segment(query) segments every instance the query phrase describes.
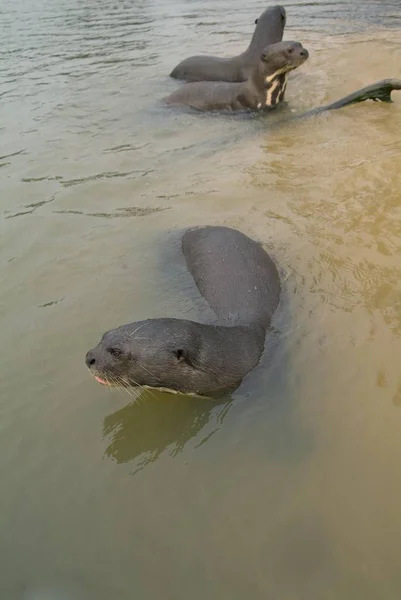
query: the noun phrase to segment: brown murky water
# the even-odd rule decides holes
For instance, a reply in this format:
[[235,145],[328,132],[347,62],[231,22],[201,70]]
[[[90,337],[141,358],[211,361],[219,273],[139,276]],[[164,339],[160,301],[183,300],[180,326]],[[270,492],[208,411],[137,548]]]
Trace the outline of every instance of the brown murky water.
[[[400,545],[401,533],[401,93],[393,93],[394,105],[364,104],[270,131],[268,120],[189,114],[164,108],[160,100],[179,84],[166,76],[179,59],[199,50],[227,54],[243,48],[251,36],[254,20],[267,5],[261,2],[108,1],[0,0],[1,253],[0,542],[0,599],[196,600],[201,599],[254,600],[399,600],[401,593]],[[97,386],[84,367],[84,356],[103,331],[123,323],[153,316],[202,317],[193,284],[176,252],[171,230],[207,223],[231,225],[264,242],[282,270],[284,296],[262,362],[229,401],[216,404],[158,394],[143,394],[137,399]],[[285,38],[301,40],[312,57],[293,77],[286,96],[292,108],[304,110],[384,77],[401,77],[401,11],[399,2],[350,2],[285,3],[289,17]]]

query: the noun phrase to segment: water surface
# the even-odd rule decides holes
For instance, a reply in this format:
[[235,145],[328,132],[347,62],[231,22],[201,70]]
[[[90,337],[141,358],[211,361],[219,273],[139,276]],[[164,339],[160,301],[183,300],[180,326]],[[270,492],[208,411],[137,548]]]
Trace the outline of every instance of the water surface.
[[[202,115],[164,108],[162,98],[181,84],[166,76],[179,60],[201,50],[226,56],[246,48],[257,18],[267,5],[261,2],[182,1],[0,0],[1,279],[0,308],[2,343],[0,413],[0,595],[2,599],[193,600],[263,600],[400,600],[399,542],[401,534],[401,378],[399,364],[401,345],[401,94],[394,93],[394,105],[365,103],[287,127],[269,129],[269,120]],[[230,400],[219,403],[145,393],[135,400],[123,392],[111,392],[96,384],[84,367],[84,355],[105,330],[129,321],[158,316],[206,317],[176,244],[175,230],[204,223],[234,226],[262,242],[280,266],[284,295],[261,363]],[[329,101],[383,77],[401,77],[401,14],[398,0],[287,3],[286,39],[299,39],[310,50],[310,60],[293,76],[286,95],[291,109],[301,110]]]

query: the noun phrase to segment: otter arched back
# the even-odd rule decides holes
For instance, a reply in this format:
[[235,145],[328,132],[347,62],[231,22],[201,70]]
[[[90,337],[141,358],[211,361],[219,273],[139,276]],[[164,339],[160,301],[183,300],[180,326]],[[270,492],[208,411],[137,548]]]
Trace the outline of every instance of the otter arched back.
[[151,387],[192,394],[209,395],[235,389],[246,374],[256,366],[264,349],[266,330],[277,307],[280,295],[280,284],[278,272],[273,262],[261,246],[239,231],[225,227],[211,226],[187,231],[183,236],[182,247],[187,264],[199,290],[216,314],[217,320],[212,324],[203,324],[188,320],[168,318],[151,319],[127,324],[105,333],[98,345],[86,354],[86,364],[98,381],[103,384],[114,385]]
[[278,5],[267,8],[255,22],[256,26],[251,42],[246,51],[237,56],[226,58],[204,55],[190,57],[180,62],[170,74],[171,77],[187,81],[217,81],[240,82],[246,80],[255,62],[259,59],[260,53],[264,46],[282,41],[286,20],[286,13],[283,6]]
[[201,294],[207,301],[216,314],[220,322],[226,324],[256,325],[266,329],[278,304],[280,295],[280,284],[275,264],[261,246],[240,232],[226,227],[205,227],[187,231],[183,237],[183,252],[189,269]]

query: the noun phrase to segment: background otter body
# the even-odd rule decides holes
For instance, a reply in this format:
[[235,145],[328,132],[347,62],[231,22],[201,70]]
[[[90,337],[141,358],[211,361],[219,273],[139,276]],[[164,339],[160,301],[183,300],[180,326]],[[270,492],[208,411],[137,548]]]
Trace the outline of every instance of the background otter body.
[[245,81],[248,77],[263,48],[270,44],[276,43],[282,40],[286,19],[285,7],[278,5],[266,9],[256,21],[256,27],[250,45],[245,52],[237,56],[229,58],[221,58],[213,56],[203,55],[189,57],[178,64],[169,75],[174,78],[189,81],[221,81],[238,82]]
[[166,103],[172,105],[185,105],[195,109],[207,111],[226,110],[232,111],[245,110],[259,110],[275,106],[283,100],[287,79],[287,74],[305,62],[309,55],[307,51],[300,42],[289,41],[272,44],[263,49],[257,62],[254,66],[247,81],[240,83],[216,82],[205,81],[186,84],[165,99]]

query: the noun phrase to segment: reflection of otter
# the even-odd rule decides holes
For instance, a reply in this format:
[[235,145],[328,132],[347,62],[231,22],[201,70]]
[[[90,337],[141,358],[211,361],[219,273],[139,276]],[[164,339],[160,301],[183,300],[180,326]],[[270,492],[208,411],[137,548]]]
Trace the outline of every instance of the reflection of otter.
[[274,6],[265,10],[259,18],[255,20],[256,27],[250,44],[247,50],[238,56],[226,58],[204,55],[189,57],[178,64],[171,73],[171,77],[188,81],[227,81],[236,82],[245,81],[248,77],[263,48],[268,45],[282,41],[286,18],[285,8],[281,6]]
[[199,441],[199,446],[219,429],[231,406],[231,398],[226,398],[219,401],[206,399],[200,399],[195,402],[192,397],[168,394],[155,390],[142,392],[135,402],[108,416],[104,420],[104,436],[111,440],[106,450],[105,454],[119,463],[125,463],[141,457],[138,468],[142,468],[147,464],[156,460],[165,449],[170,446],[170,454],[174,455],[181,452],[189,440],[197,436],[210,421],[211,425]]

